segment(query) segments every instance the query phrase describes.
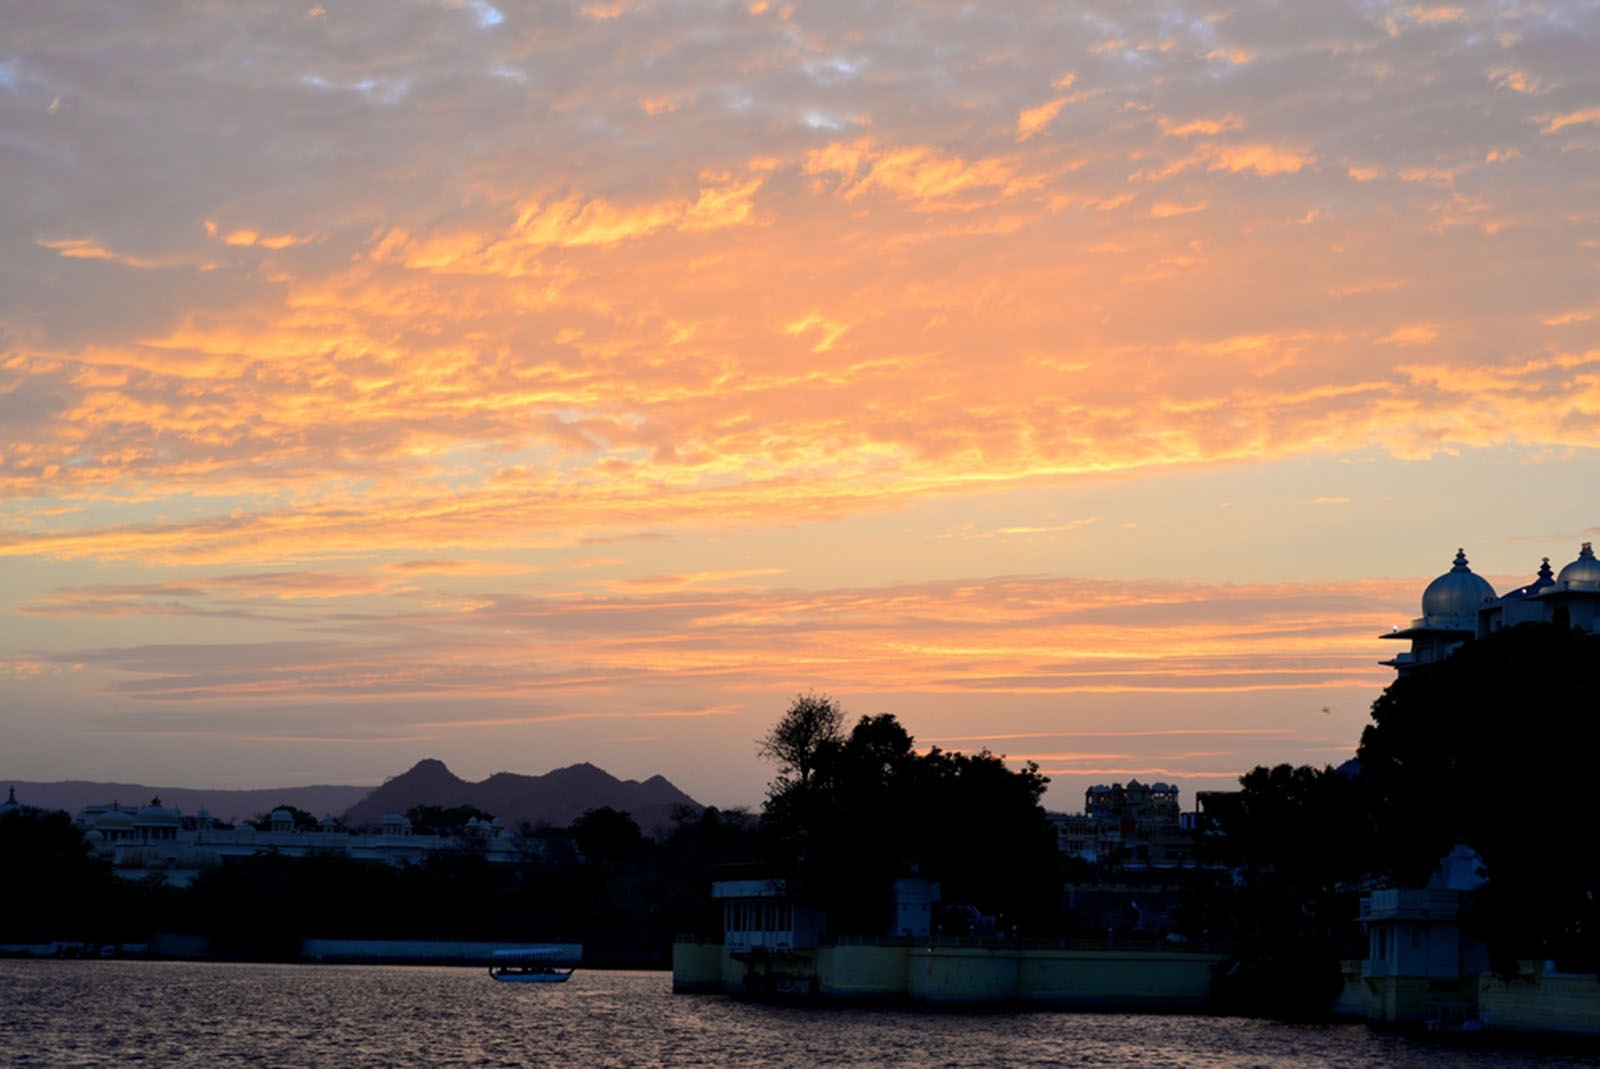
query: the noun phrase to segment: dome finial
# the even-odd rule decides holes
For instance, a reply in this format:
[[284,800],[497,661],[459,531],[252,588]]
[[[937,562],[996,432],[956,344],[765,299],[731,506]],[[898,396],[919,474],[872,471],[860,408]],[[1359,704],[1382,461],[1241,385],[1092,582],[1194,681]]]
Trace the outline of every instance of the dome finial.
[[1592,542],[1583,542],[1578,558],[1565,566],[1556,577],[1557,586],[1566,590],[1600,590],[1600,561],[1595,558]]
[[1452,568],[1432,582],[1423,592],[1422,611],[1424,617],[1444,616],[1459,619],[1473,616],[1480,606],[1495,601],[1497,596],[1489,583],[1471,571],[1464,550],[1459,547]]

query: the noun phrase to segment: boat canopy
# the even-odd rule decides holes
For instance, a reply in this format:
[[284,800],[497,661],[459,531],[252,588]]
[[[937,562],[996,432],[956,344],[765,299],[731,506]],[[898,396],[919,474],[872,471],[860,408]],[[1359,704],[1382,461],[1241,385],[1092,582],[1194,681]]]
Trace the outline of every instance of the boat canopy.
[[499,949],[492,952],[492,957],[496,962],[509,963],[532,961],[554,961],[577,960],[581,958],[581,947],[555,946],[536,946],[532,947]]

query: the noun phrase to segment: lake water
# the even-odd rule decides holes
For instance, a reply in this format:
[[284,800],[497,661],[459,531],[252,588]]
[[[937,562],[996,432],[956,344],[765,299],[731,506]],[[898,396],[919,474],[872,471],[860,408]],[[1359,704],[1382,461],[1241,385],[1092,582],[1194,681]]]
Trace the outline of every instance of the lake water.
[[566,985],[497,984],[480,968],[263,965],[118,961],[0,961],[0,1064],[23,1066],[548,1066],[552,1064],[630,1066],[912,1066],[1069,1065],[1153,1067],[1502,1066],[1600,1065],[1600,1057],[1577,1047],[1543,1050],[1522,1046],[1486,1046],[1369,1032],[1364,1025],[1304,1026],[1231,1018],[1042,1012],[986,1013],[760,1005],[713,996],[672,995],[667,973],[578,971]]

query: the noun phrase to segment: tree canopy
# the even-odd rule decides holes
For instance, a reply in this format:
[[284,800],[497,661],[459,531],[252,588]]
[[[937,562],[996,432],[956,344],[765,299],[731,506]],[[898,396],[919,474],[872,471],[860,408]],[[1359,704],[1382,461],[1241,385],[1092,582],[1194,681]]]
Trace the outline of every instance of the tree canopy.
[[447,836],[461,833],[472,819],[488,823],[494,819],[492,814],[469,804],[450,806],[423,804],[410,807],[404,815],[410,820],[416,833]]
[[1481,920],[1503,962],[1506,955],[1575,956],[1596,963],[1600,922],[1600,858],[1591,845],[1600,839],[1600,799],[1596,795],[1594,765],[1600,746],[1600,637],[1550,624],[1528,622],[1468,643],[1445,661],[1395,681],[1376,701],[1358,753],[1368,810],[1379,838],[1374,860],[1398,881],[1421,882],[1439,858],[1462,841],[1482,857],[1490,882]]
[[319,821],[314,815],[307,811],[291,805],[285,804],[273,807],[270,812],[258,814],[246,823],[260,831],[271,830],[271,813],[282,810],[290,813],[296,830],[305,831],[314,831],[319,829]]
[[842,743],[844,714],[838,703],[828,697],[809,693],[795,697],[782,717],[758,742],[758,755],[774,762],[780,767],[774,787],[780,789],[793,781],[805,787],[820,762],[827,760]]
[[762,753],[781,762],[761,818],[770,858],[794,880],[801,897],[826,908],[837,931],[882,932],[887,924],[887,898],[893,878],[917,875],[941,882],[946,902],[960,902],[1037,931],[1054,923],[1059,889],[1053,831],[1039,802],[1047,781],[1031,763],[1016,772],[988,751],[973,755],[931,750],[918,754],[911,735],[892,715],[862,716],[847,735],[842,734],[843,712],[831,698],[799,697],[762,744]]
[[1242,779],[1239,793],[1220,798],[1212,810],[1221,825],[1220,856],[1249,874],[1253,891],[1274,887],[1287,908],[1311,915],[1313,901],[1337,886],[1384,880],[1403,886],[1420,886],[1454,845],[1464,842],[1481,856],[1489,881],[1470,920],[1487,939],[1498,969],[1509,969],[1517,956],[1545,957],[1590,969],[1600,961],[1600,858],[1590,845],[1600,838],[1600,802],[1595,793],[1592,765],[1600,740],[1600,637],[1550,624],[1528,622],[1467,643],[1452,656],[1399,677],[1376,699],[1357,754],[1358,773],[1288,767],[1258,768]]
[[624,863],[638,856],[649,842],[629,813],[606,806],[589,810],[574,820],[570,827],[570,833],[575,844],[585,857],[593,861],[608,863]]

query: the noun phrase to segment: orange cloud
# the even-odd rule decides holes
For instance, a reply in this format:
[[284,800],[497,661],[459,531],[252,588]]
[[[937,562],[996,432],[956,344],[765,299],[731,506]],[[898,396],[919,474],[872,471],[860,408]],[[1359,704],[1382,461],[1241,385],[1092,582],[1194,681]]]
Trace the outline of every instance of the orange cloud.
[[1228,47],[1230,48],[1215,49],[1205,54],[1207,60],[1224,62],[1234,66],[1241,65],[1250,61],[1254,58],[1254,53],[1238,47]]
[[1551,133],[1559,131],[1570,126],[1588,124],[1600,124],[1600,106],[1578,110],[1560,115],[1546,115],[1538,117],[1536,121],[1544,123],[1541,129],[1541,133]]
[[1312,161],[1309,157],[1268,145],[1256,144],[1218,148],[1214,153],[1212,161],[1208,166],[1209,171],[1223,170],[1234,173],[1250,169],[1262,177],[1297,172]]
[[1159,126],[1164,134],[1181,138],[1187,138],[1197,134],[1212,136],[1220,133],[1239,129],[1243,127],[1243,120],[1235,114],[1228,114],[1219,119],[1211,119],[1199,118],[1180,123],[1165,116],[1159,120]]
[[373,250],[373,258],[380,262],[396,262],[414,270],[478,273],[516,276],[539,273],[538,256],[546,250],[614,245],[646,237],[664,230],[691,232],[728,228],[750,222],[754,197],[767,180],[764,170],[745,177],[710,176],[694,200],[669,200],[624,206],[603,199],[574,196],[526,201],[504,235],[466,232],[417,238],[400,228],[393,228]]
[[37,240],[36,245],[50,249],[67,258],[107,261],[129,267],[148,269],[175,267],[188,267],[206,271],[214,269],[217,265],[208,261],[195,259],[185,255],[157,257],[149,257],[115,251],[90,238],[74,238],[57,240]]
[[1465,9],[1461,7],[1441,5],[1429,7],[1417,5],[1406,9],[1406,13],[1412,20],[1422,24],[1437,24],[1459,21],[1465,17]]
[[1204,201],[1187,203],[1163,202],[1152,205],[1148,213],[1151,218],[1162,219],[1203,211],[1209,205]]
[[847,200],[853,200],[870,190],[880,189],[902,198],[927,204],[977,189],[1006,189],[1017,181],[1013,166],[1005,160],[991,157],[969,162],[957,156],[946,155],[933,146],[916,146],[894,149],[881,149],[870,138],[847,144],[837,142],[808,154],[804,166],[805,174],[837,174],[841,176],[840,194]]
[[1033,108],[1022,109],[1018,114],[1016,141],[1020,142],[1025,141],[1048,127],[1064,105],[1068,102],[1068,98],[1060,97]]
[[1489,73],[1490,81],[1497,87],[1528,95],[1539,95],[1548,91],[1548,87],[1538,78],[1527,73],[1513,68],[1502,67],[1493,69]]
[[1414,324],[1398,327],[1375,340],[1379,344],[1392,344],[1404,347],[1420,345],[1433,341],[1438,337],[1438,329],[1432,324]]
[[[636,689],[701,677],[732,686],[785,690],[793,679],[824,675],[853,690],[970,693],[1223,693],[1373,684],[1384,678],[1372,637],[1394,614],[1395,584],[1317,585],[1325,614],[1307,628],[1303,586],[1208,587],[1190,584],[1114,584],[1076,580],[985,579],[822,592],[663,588],[650,583],[634,594],[475,595],[392,617],[396,637],[415,630],[426,650],[403,639],[98,650],[71,656],[111,674],[110,692],[143,701],[294,701],[446,695],[468,688],[480,698],[536,686],[546,691],[582,691],[601,686]],[[601,717],[698,718],[728,713],[723,704],[627,712],[582,711],[404,721],[411,730]],[[1263,734],[1247,727],[1190,727],[1147,734]],[[771,673],[770,645],[781,633],[785,647],[783,673]],[[320,627],[337,637],[342,625],[332,615]],[[1132,739],[1146,732],[1123,729],[1107,735]],[[166,612],[166,605],[147,601],[146,613]],[[542,651],[536,662],[525,656],[530,642]],[[193,612],[213,611],[202,595]]]

